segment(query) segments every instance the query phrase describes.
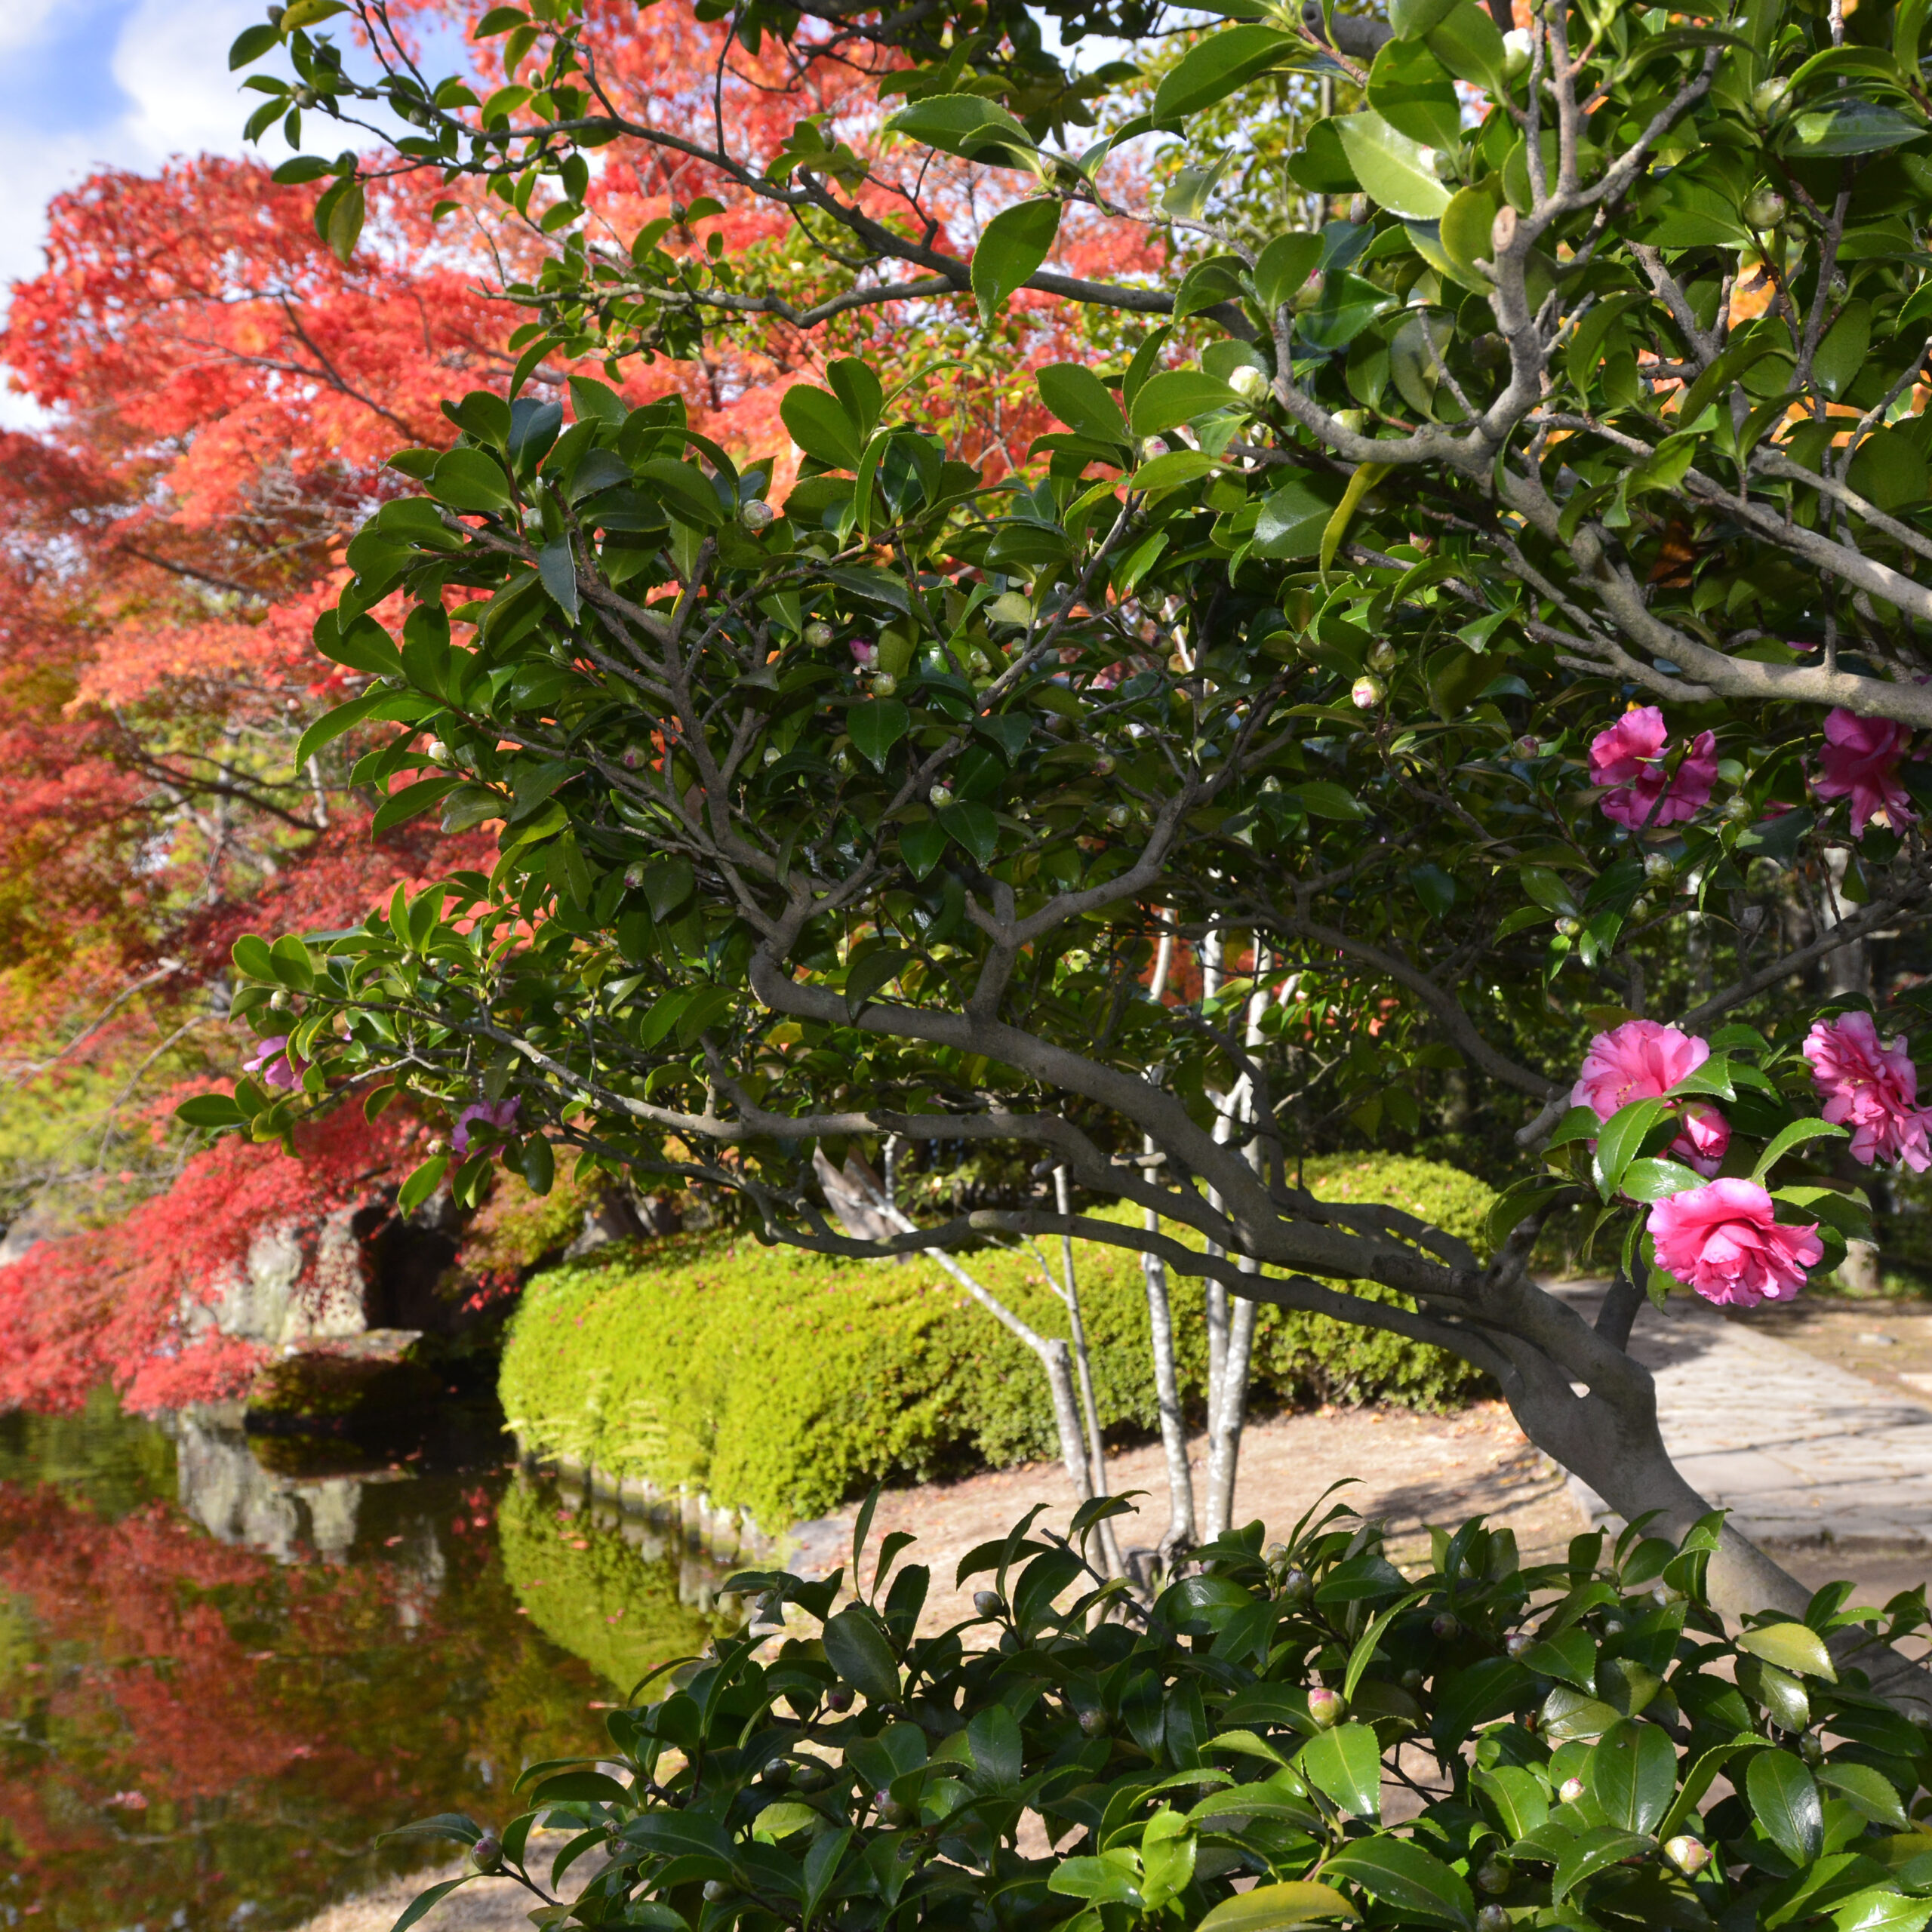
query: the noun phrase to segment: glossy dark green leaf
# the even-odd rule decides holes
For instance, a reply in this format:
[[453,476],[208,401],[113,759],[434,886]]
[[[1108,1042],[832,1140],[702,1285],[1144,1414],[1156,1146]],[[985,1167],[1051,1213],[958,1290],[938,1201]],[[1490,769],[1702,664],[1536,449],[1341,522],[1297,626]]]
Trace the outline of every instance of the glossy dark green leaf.
[[1823,1843],[1823,1817],[1820,1798],[1810,1772],[1794,1753],[1774,1748],[1754,1754],[1746,1772],[1745,1789],[1751,1808],[1768,1836],[1787,1857],[1801,1866],[1820,1856]]
[[1446,1922],[1464,1932],[1474,1932],[1475,1902],[1468,1885],[1460,1875],[1415,1842],[1392,1837],[1347,1841],[1323,1866],[1324,1877],[1341,1878],[1356,1884],[1399,1912],[1416,1913],[1432,1921]]
[[983,320],[989,322],[1011,296],[1041,269],[1052,248],[1058,232],[1062,205],[1056,198],[1027,200],[1010,206],[995,214],[983,230],[971,262],[971,285]]
[[1232,26],[1208,35],[1186,52],[1158,86],[1149,112],[1156,124],[1172,124],[1214,104],[1300,48],[1295,38],[1273,27],[1253,22]]

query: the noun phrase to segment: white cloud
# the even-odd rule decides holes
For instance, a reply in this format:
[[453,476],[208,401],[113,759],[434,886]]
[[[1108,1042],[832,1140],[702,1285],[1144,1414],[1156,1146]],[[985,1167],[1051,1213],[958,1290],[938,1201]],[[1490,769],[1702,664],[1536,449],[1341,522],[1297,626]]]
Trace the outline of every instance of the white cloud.
[[261,0],[139,0],[128,15],[114,46],[110,66],[114,78],[133,105],[117,128],[131,165],[149,165],[173,155],[199,152],[240,152],[245,121],[261,97],[240,91],[245,74],[232,74],[227,68],[228,48],[243,28],[263,18]]

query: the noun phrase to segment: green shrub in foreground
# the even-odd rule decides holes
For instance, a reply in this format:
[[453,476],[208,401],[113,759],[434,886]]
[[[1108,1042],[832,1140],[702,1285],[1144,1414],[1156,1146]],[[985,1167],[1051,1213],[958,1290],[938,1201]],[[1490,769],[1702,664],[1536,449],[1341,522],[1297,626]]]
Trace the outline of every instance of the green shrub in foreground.
[[[701,1488],[771,1528],[825,1512],[867,1481],[894,1475],[920,1479],[981,1462],[996,1466],[1056,1453],[1043,1378],[1034,1357],[933,1263],[851,1263],[759,1246],[747,1237],[678,1237],[600,1255],[537,1278],[515,1316],[503,1361],[500,1392],[512,1426],[528,1444],[671,1487]],[[1438,1410],[1467,1399],[1480,1383],[1474,1371],[1441,1351],[1355,1326],[1264,1306],[1257,1312],[1254,1387],[1260,1402],[1386,1399]],[[1131,1253],[1080,1243],[1076,1262],[1103,1426],[1152,1429],[1157,1420],[1141,1263]],[[1305,1179],[1317,1195],[1395,1205],[1476,1244],[1494,1192],[1482,1182],[1438,1164],[1392,1157],[1350,1157],[1309,1167]],[[1023,1249],[977,1254],[970,1264],[986,1284],[1038,1330],[1065,1335],[1066,1320],[1034,1253]],[[1183,1395],[1198,1404],[1206,1383],[1206,1341],[1198,1280],[1172,1279]]]
[[[1478,1932],[1523,1927],[1745,1928],[1831,1924],[1839,1932],[1917,1932],[1932,1910],[1932,1837],[1910,1827],[1932,1767],[1926,1734],[1869,1692],[1850,1647],[1924,1629],[1922,1589],[1877,1611],[1844,1611],[1850,1585],[1820,1591],[1802,1621],[1756,1620],[1733,1641],[1703,1594],[1720,1518],[1706,1517],[1680,1548],[1626,1531],[1606,1564],[1601,1534],[1577,1537],[1565,1563],[1521,1570],[1509,1534],[1472,1524],[1436,1539],[1432,1573],[1412,1581],[1386,1559],[1374,1531],[1340,1510],[1263,1554],[1259,1522],[1195,1553],[1203,1565],[1142,1611],[1116,1583],[1078,1595],[1090,1574],[1060,1539],[1029,1535],[1032,1516],[961,1561],[959,1577],[984,1577],[972,1620],[934,1635],[915,1635],[930,1576],[886,1541],[868,1599],[834,1611],[843,1577],[745,1576],[764,1623],[678,1671],[661,1703],[611,1712],[595,1756],[531,1767],[518,1782],[528,1806],[497,1833],[457,1815],[411,1829],[469,1844],[473,1874],[431,1888],[415,1910],[488,1873],[543,1899],[533,1918],[684,1932],[882,1932],[894,1924],[943,1932],[1272,1932],[1339,1921]],[[529,1831],[538,1822],[574,1834],[541,1885],[525,1863]],[[549,1900],[561,1872],[592,1844],[611,1859],[570,1905]],[[1434,1771],[1413,1820],[1384,1821],[1384,1789]],[[756,1657],[782,1604],[802,1613],[811,1630]],[[854,1538],[853,1577],[859,1577],[869,1506]]]

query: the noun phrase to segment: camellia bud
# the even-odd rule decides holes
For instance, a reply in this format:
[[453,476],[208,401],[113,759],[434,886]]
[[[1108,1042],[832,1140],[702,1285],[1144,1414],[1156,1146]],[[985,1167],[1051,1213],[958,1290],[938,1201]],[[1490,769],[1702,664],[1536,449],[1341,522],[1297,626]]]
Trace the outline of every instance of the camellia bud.
[[841,1684],[835,1686],[826,1692],[824,1700],[826,1708],[835,1713],[842,1713],[851,1709],[854,1701],[854,1693],[850,1687]]
[[1351,688],[1351,701],[1357,708],[1365,711],[1373,709],[1381,703],[1384,695],[1383,688],[1379,680],[1371,675],[1365,675],[1355,680]]
[[1648,895],[1640,895],[1632,902],[1629,915],[1634,918],[1642,918],[1648,916],[1654,909],[1654,903]]
[[1687,1875],[1695,1875],[1709,1864],[1711,1855],[1709,1848],[1697,1838],[1687,1834],[1674,1836],[1666,1842],[1663,1850],[1667,1858]]
[[936,783],[929,789],[928,797],[930,803],[934,809],[942,809],[954,802],[955,795],[950,787],[943,783]]
[[1606,1637],[1618,1635],[1624,1632],[1626,1626],[1622,1619],[1614,1617],[1608,1617],[1604,1619],[1603,1626],[1604,1633]]
[[1511,1923],[1509,1915],[1504,1907],[1492,1903],[1484,1904],[1478,1911],[1475,1921],[1478,1932],[1507,1932]]
[[1309,1715],[1316,1725],[1323,1729],[1331,1728],[1340,1721],[1344,1712],[1344,1701],[1340,1693],[1326,1687],[1316,1687],[1308,1693]]
[[1807,1733],[1799,1738],[1798,1743],[1799,1754],[1806,1763],[1814,1765],[1822,1762],[1825,1754],[1823,1743],[1816,1735]]
[[888,672],[881,671],[874,674],[872,681],[872,688],[875,695],[883,697],[892,696],[897,691],[898,681],[896,675]]
[[1350,434],[1360,435],[1365,432],[1370,423],[1370,414],[1366,409],[1350,407],[1335,412],[1335,420],[1342,429]]
[[841,746],[833,753],[832,761],[834,770],[841,776],[849,776],[854,768],[854,761],[848,748]]
[[288,1012],[293,1009],[293,1001],[291,994],[285,989],[278,989],[272,995],[269,1004],[271,1010],[278,1012]]
[[1512,1632],[1506,1640],[1504,1646],[1506,1654],[1511,1658],[1519,1657],[1536,1641],[1532,1634],[1526,1632]]
[[445,1138],[439,1135],[432,1137],[426,1143],[426,1151],[432,1156],[441,1154],[448,1151],[448,1143]]
[[1108,809],[1105,815],[1107,824],[1115,829],[1124,829],[1132,822],[1133,814],[1131,808],[1126,804],[1116,804]]
[[1228,378],[1229,385],[1246,401],[1251,405],[1259,405],[1270,394],[1272,386],[1266,371],[1251,365],[1244,365],[1233,371]]
[[775,744],[767,746],[763,754],[762,761],[767,768],[776,764],[784,755]]
[[494,1833],[486,1832],[472,1846],[469,1860],[478,1872],[492,1874],[500,1869],[503,1863],[503,1847],[500,1841]]
[[426,754],[432,761],[444,762],[449,761],[451,755],[448,745],[439,737],[432,737],[426,746]]
[[715,1878],[705,1881],[702,1889],[706,1901],[715,1903],[730,1897],[732,1889],[728,1881]]
[[793,1767],[789,1761],[780,1758],[767,1765],[762,1774],[763,1783],[770,1789],[783,1790],[792,1781]]
[[1543,748],[1540,740],[1533,735],[1526,735],[1518,739],[1515,749],[1518,756],[1523,760],[1533,759],[1542,755]]
[[1512,29],[1503,35],[1504,55],[1503,71],[1505,79],[1512,83],[1530,71],[1534,54],[1534,38],[1530,31],[1522,29]]
[[1748,797],[1740,792],[1727,801],[1724,809],[1724,816],[1734,823],[1747,823],[1754,817],[1755,808]]
[[875,1792],[875,1801],[881,1821],[889,1826],[900,1826],[909,1821],[912,1815],[909,1807],[894,1798],[888,1790],[881,1789]]
[[626,746],[620,755],[620,762],[626,770],[634,771],[641,768],[648,762],[650,754],[648,747],[635,742]]
[[1512,1881],[1513,1873],[1506,1862],[1491,1858],[1484,1863],[1475,1874],[1475,1884],[1479,1890],[1493,1896],[1500,1895],[1508,1890]]
[[976,1612],[982,1617],[995,1617],[1001,1614],[1004,1607],[1003,1600],[996,1591],[982,1589],[974,1593],[973,1603]]
[[1116,768],[1115,761],[1111,756],[1103,753],[1096,758],[1091,768],[1094,776],[1103,777],[1112,774]]
[[1109,1716],[1103,1709],[1096,1707],[1084,1710],[1079,1714],[1078,1724],[1082,1734],[1090,1738],[1105,1737],[1108,1734],[1110,1727]]
[[1418,1668],[1411,1667],[1401,1673],[1400,1682],[1403,1688],[1411,1692],[1419,1690],[1424,1683],[1424,1673]]
[[1560,1801],[1566,1803],[1574,1803],[1583,1797],[1585,1787],[1580,1778],[1572,1777],[1564,1780],[1559,1786],[1558,1794]]
[[1435,1638],[1442,1641],[1452,1641],[1460,1634],[1461,1627],[1459,1619],[1453,1614],[1445,1611],[1435,1615],[1432,1620],[1431,1629]]
[[806,625],[803,634],[803,641],[810,648],[820,651],[828,648],[834,642],[835,633],[832,626],[822,620],[815,620]]
[[1792,83],[1788,77],[1774,77],[1761,84],[1754,89],[1752,97],[1752,107],[1761,119],[1773,119],[1780,112],[1791,91]]
[[1567,939],[1574,939],[1580,934],[1583,929],[1581,922],[1574,917],[1559,917],[1555,922],[1555,930],[1558,935]]
[[1385,674],[1394,668],[1397,660],[1397,653],[1386,638],[1377,642],[1369,654],[1367,663],[1371,671]]
[[1289,1554],[1287,1546],[1278,1541],[1268,1546],[1263,1553],[1265,1561],[1272,1564],[1284,1561]]
[[746,528],[754,534],[758,534],[770,528],[776,519],[777,513],[770,504],[761,500],[753,499],[746,502],[742,506],[740,513],[740,521]]
[[642,862],[634,862],[626,868],[623,875],[624,884],[626,888],[635,891],[641,888],[645,875],[645,868]]
[[1776,227],[1783,219],[1788,208],[1786,198],[1772,189],[1761,188],[1747,198],[1742,208],[1745,220],[1752,228],[1761,230]]
[[1284,1596],[1291,1603],[1306,1602],[1311,1593],[1311,1586],[1306,1572],[1299,1567],[1291,1567],[1284,1575],[1281,1588]]

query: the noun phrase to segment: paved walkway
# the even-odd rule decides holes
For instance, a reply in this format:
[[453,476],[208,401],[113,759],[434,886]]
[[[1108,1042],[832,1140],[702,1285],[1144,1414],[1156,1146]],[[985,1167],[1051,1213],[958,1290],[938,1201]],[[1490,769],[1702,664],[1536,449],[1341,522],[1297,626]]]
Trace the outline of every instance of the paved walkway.
[[[1932,1409],[1751,1328],[1749,1317],[1730,1321],[1707,1305],[1673,1303],[1666,1315],[1645,1306],[1632,1332],[1631,1352],[1657,1376],[1663,1437],[1683,1475],[1754,1541],[1784,1545],[1820,1541],[1932,1544]],[[1594,1517],[1607,1513],[1601,1500],[1573,1477],[1571,1485],[1580,1506]],[[1588,1304],[1600,1291],[1580,1284],[1561,1292]]]

